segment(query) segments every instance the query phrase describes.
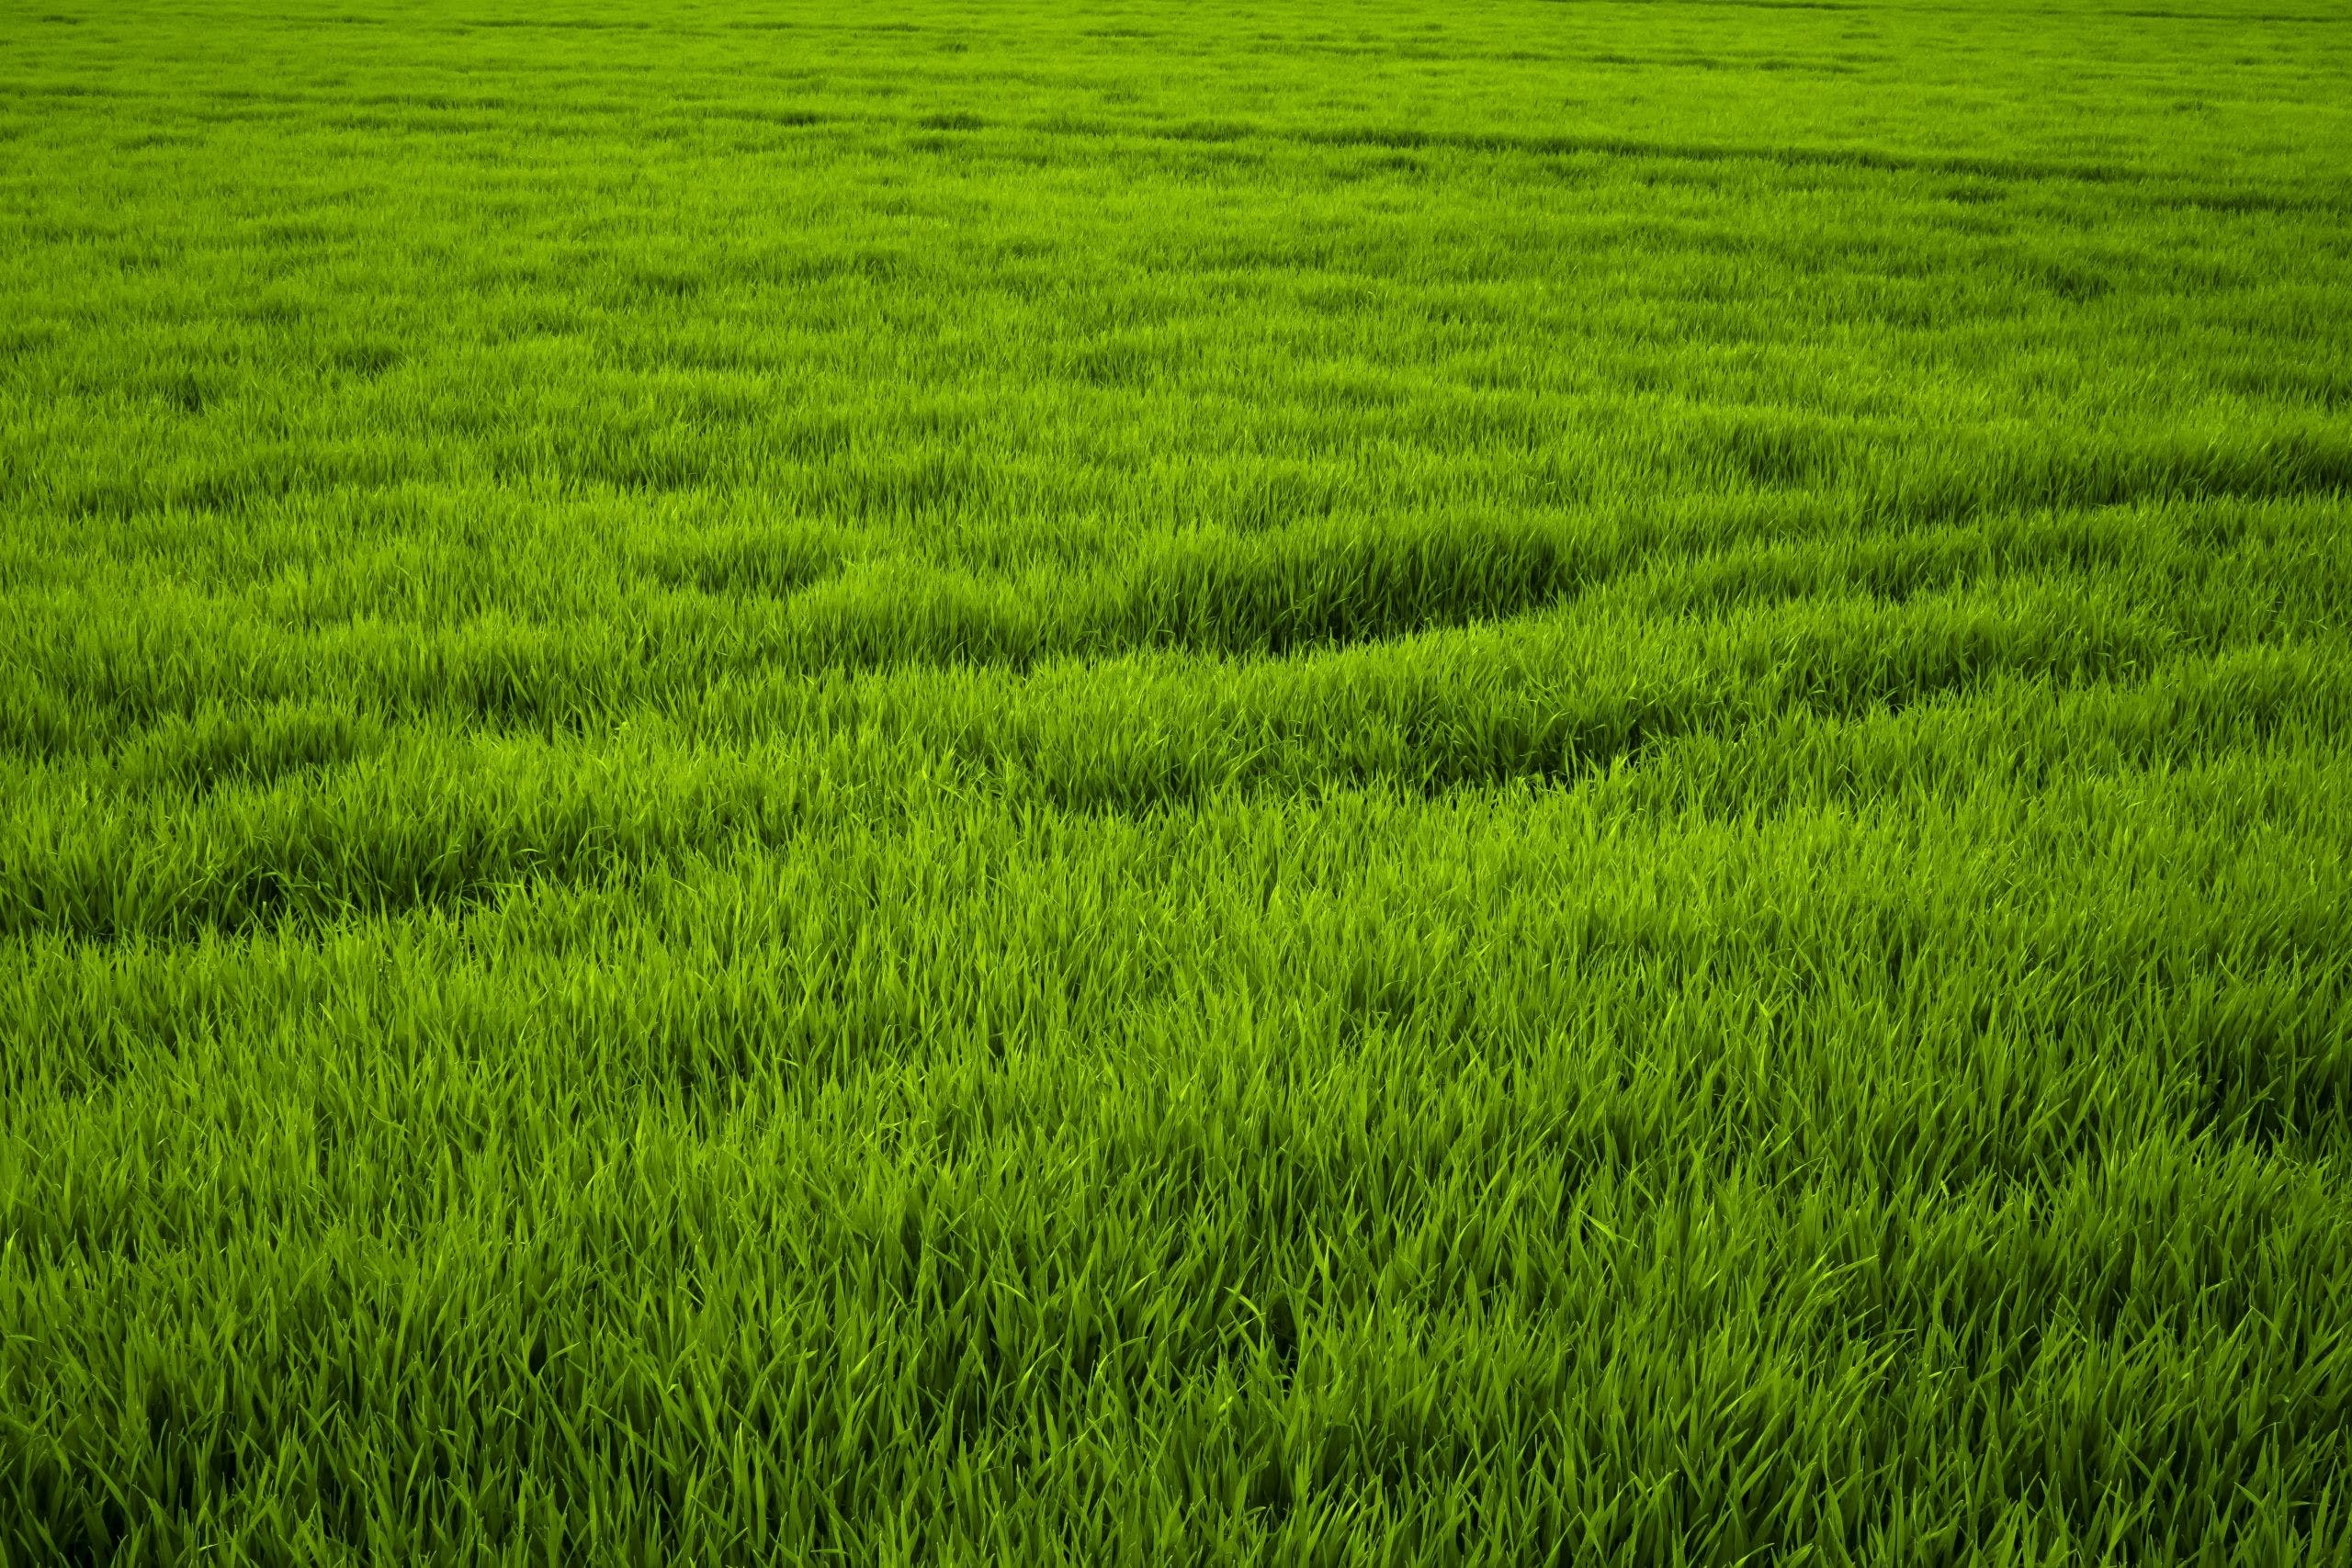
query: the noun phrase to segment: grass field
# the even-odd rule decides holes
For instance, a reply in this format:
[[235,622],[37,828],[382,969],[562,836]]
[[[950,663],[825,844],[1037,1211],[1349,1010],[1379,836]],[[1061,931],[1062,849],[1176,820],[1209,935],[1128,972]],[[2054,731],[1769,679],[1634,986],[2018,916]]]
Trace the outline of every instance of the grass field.
[[2342,0],[1460,0],[932,4],[18,0],[0,28],[0,1563],[2330,1563],[2352,1562],[2352,15]]

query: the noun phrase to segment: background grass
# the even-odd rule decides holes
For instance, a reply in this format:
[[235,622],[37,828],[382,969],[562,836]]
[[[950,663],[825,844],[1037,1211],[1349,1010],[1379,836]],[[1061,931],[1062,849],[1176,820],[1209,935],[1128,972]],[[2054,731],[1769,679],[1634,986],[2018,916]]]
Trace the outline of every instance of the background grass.
[[983,5],[26,4],[0,10],[0,1558],[11,1562],[2340,1562],[2352,1556],[2352,15],[2332,0],[2048,5],[1817,0]]

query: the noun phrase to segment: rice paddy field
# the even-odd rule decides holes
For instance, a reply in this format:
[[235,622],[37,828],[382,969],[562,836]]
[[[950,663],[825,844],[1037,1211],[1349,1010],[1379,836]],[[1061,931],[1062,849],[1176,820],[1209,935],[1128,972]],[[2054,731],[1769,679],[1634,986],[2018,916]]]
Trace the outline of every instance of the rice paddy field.
[[0,1562],[43,1563],[2328,1564],[2352,1561],[2352,15],[2341,0],[1138,0],[832,6],[781,0],[10,0],[0,44]]

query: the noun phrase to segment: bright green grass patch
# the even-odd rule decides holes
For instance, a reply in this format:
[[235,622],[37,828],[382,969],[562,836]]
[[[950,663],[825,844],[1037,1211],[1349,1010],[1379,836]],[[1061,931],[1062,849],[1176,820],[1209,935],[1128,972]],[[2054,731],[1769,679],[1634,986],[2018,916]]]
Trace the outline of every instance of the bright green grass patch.
[[1330,3],[123,6],[47,0],[0,16],[0,1562],[2335,1563],[2352,1553],[2352,15],[2329,0]]

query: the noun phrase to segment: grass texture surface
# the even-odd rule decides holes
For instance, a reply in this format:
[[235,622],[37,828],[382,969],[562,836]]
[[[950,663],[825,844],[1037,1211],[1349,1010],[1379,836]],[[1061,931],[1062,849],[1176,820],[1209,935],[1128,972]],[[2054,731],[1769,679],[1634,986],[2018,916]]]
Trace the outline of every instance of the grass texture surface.
[[0,28],[0,1562],[45,1563],[2324,1564],[2352,1561],[2352,17],[2340,0],[1435,0],[936,4],[18,0]]

